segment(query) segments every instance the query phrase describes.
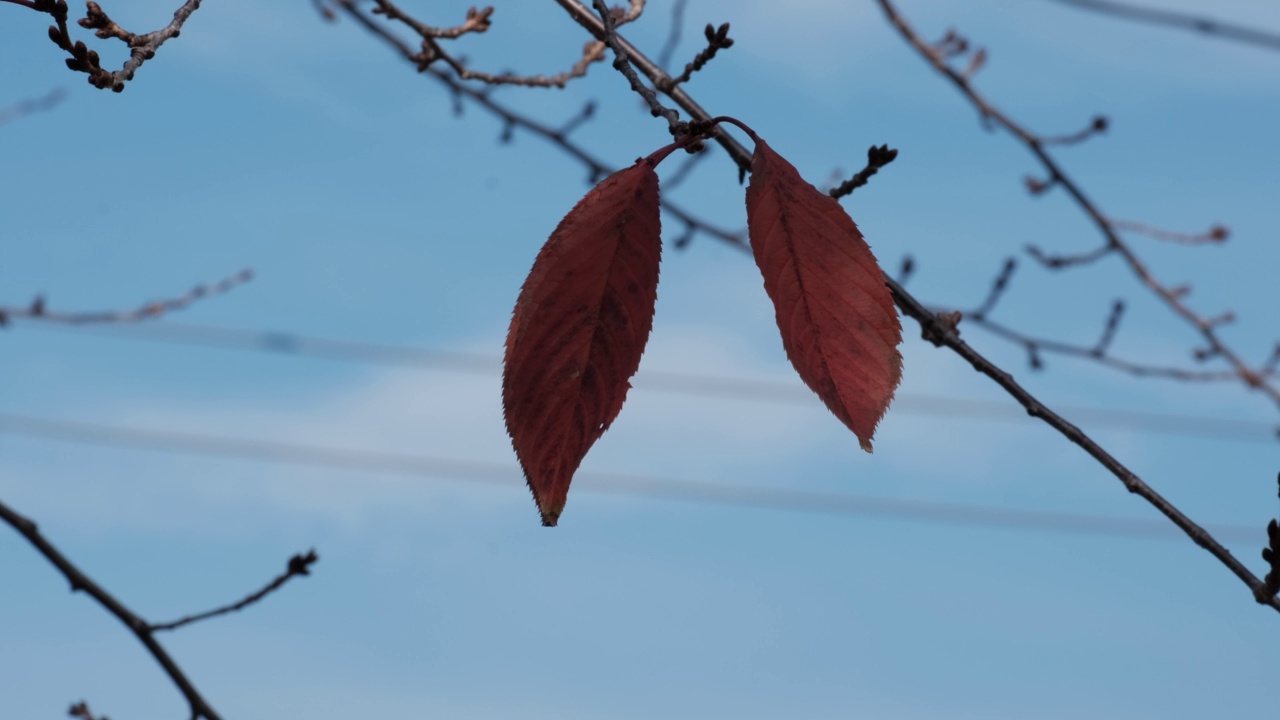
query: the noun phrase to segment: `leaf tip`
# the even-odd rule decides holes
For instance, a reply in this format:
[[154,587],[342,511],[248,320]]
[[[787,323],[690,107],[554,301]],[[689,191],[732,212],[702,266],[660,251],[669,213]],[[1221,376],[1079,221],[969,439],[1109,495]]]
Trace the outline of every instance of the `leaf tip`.
[[559,517],[562,511],[562,508],[558,509],[540,509],[541,513],[542,527],[553,527],[557,526]]
[[859,437],[859,444],[862,450],[870,454],[873,453],[872,444],[870,438],[865,438]]

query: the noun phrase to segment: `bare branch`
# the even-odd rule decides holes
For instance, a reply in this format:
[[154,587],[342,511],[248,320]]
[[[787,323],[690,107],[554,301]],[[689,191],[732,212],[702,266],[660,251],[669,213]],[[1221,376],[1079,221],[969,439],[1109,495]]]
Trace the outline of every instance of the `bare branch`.
[[976,91],[965,75],[952,67],[937,46],[926,44],[897,11],[891,0],[877,0],[887,18],[909,44],[964,95],[985,120],[1003,128],[1022,142],[1039,161],[1049,176],[1048,181],[1029,183],[1033,191],[1042,190],[1052,185],[1062,187],[1094,224],[1105,240],[1102,248],[1080,256],[1051,256],[1036,248],[1028,248],[1032,255],[1049,267],[1060,268],[1094,261],[1106,255],[1115,254],[1123,260],[1137,280],[1158,298],[1176,315],[1193,327],[1205,342],[1210,351],[1230,364],[1243,384],[1262,393],[1280,408],[1280,388],[1248,363],[1222,339],[1216,329],[1221,323],[1198,313],[1183,302],[1184,294],[1164,284],[1153,275],[1146,264],[1119,235],[1113,224],[1046,150],[1044,138],[1031,132],[1002,112]]
[[[629,60],[631,50],[622,43],[616,33],[616,24],[612,14],[603,0],[593,0],[594,6],[600,16],[602,32],[599,37],[613,50],[615,57],[613,65],[628,81],[632,89],[642,97],[654,117],[661,117],[667,120],[669,129],[673,135],[677,135],[679,123],[679,113],[662,105],[654,91],[640,81]],[[664,73],[662,82],[655,81],[655,86],[661,88],[674,88],[675,82]]]
[[1200,233],[1188,233],[1164,230],[1139,222],[1123,220],[1111,219],[1109,224],[1118,231],[1140,233],[1158,240],[1179,244],[1190,244],[1188,245],[1219,243],[1225,242],[1229,238],[1230,232],[1228,228],[1222,225],[1215,225],[1207,231]]
[[837,199],[849,195],[856,189],[863,186],[883,167],[894,161],[898,155],[899,150],[883,145],[877,146],[871,146],[868,151],[868,160],[864,168],[856,173],[849,179],[827,192],[831,197]]
[[67,579],[73,592],[85,592],[127,627],[158,663],[188,702],[192,719],[220,720],[220,716],[215,712],[163,646],[156,639],[148,623],[87,576],[48,541],[40,532],[36,524],[0,501],[0,518],[20,534]]
[[101,39],[118,38],[130,48],[130,56],[119,71],[107,71],[101,67],[99,55],[80,41],[72,41],[68,25],[69,8],[66,0],[33,0],[16,3],[51,16],[56,24],[49,28],[49,38],[72,57],[65,62],[70,69],[88,74],[89,83],[100,89],[108,88],[120,93],[142,65],[153,57],[164,43],[180,34],[182,27],[201,4],[201,0],[186,0],[174,13],[173,20],[165,27],[149,33],[137,34],[124,29],[114,22],[96,2],[87,2],[86,16],[77,22],[82,27],[95,30],[95,35]]
[[1109,126],[1109,121],[1105,116],[1097,115],[1086,127],[1075,133],[1057,136],[1045,136],[1041,138],[1043,144],[1071,145],[1080,143],[1092,136],[1106,131]]
[[1142,498],[1164,515],[1198,545],[1215,557],[1248,587],[1258,602],[1280,612],[1280,600],[1274,595],[1266,596],[1264,583],[1241,563],[1205,529],[1189,518],[1077,427],[1046,407],[1005,372],[967,345],[960,337],[954,326],[928,310],[890,278],[885,278],[900,310],[920,323],[923,336],[936,345],[948,347],[968,362],[974,369],[992,379],[1025,408],[1028,414],[1042,420],[1082,449],[1123,483],[1126,489]]
[[148,303],[134,310],[71,313],[51,311],[47,309],[43,296],[39,296],[27,307],[0,307],[0,327],[13,319],[33,320],[74,325],[110,323],[128,323],[157,318],[167,313],[185,308],[202,299],[223,294],[253,278],[253,270],[245,269],[210,286],[200,285],[178,297]]
[[[491,26],[492,6],[479,10],[472,7],[461,25],[449,28],[438,28],[410,16],[389,0],[376,0],[372,13],[403,24],[415,32],[421,40],[421,49],[411,56],[422,72],[437,61],[444,61],[463,80],[473,80],[492,85],[514,85],[526,87],[551,87],[562,88],[572,79],[585,76],[589,65],[603,59],[605,46],[602,42],[590,42],[585,45],[580,57],[569,70],[552,75],[521,76],[513,73],[494,74],[470,69],[459,59],[444,50],[438,41],[442,39],[455,39],[465,34],[485,32]],[[354,0],[334,0],[349,12],[359,11]],[[633,10],[638,18],[639,11],[633,2]],[[640,10],[644,2],[639,2]]]
[[1091,264],[1115,251],[1113,246],[1105,245],[1088,252],[1072,255],[1060,255],[1048,254],[1036,245],[1030,244],[1025,247],[1028,254],[1047,268],[1056,270],[1081,265]]
[[150,624],[149,629],[154,632],[175,630],[186,625],[241,610],[261,600],[284,585],[290,578],[310,575],[310,566],[318,560],[317,554],[313,548],[306,554],[296,554],[288,561],[286,571],[259,590],[234,603],[208,611],[183,617],[177,620],[165,623]]
[[709,23],[706,27],[704,33],[708,45],[696,55],[693,61],[686,65],[681,75],[670,80],[670,85],[658,88],[665,92],[676,85],[689,81],[693,73],[702,69],[706,63],[713,59],[719,50],[727,49],[733,46],[734,40],[727,35],[730,27],[728,23],[724,23],[717,28]]

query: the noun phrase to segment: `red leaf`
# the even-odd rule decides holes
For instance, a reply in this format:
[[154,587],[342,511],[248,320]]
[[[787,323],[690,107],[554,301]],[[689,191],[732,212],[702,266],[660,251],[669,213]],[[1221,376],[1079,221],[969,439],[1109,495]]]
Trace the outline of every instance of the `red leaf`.
[[901,379],[901,326],[882,272],[858,228],[839,203],[804,180],[795,168],[752,133],[755,144],[751,180],[746,196],[750,241],[768,293],[774,304],[786,354],[804,382],[858,438],[862,448],[870,453],[872,436]]
[[540,251],[517,301],[506,343],[503,385],[504,420],[545,526],[555,526],[563,508],[572,477],[590,448],[618,415],[652,328],[661,251],[658,182],[653,166],[674,149],[674,144],[601,181],[565,216]]

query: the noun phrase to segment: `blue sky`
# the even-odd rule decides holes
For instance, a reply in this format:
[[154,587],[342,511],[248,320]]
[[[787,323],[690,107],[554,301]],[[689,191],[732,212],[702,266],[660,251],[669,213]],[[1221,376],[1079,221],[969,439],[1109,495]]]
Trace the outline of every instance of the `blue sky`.
[[[904,382],[868,456],[822,405],[666,393],[659,372],[784,382],[804,396],[785,359],[758,272],[744,255],[700,236],[685,251],[666,247],[653,337],[625,409],[585,462],[558,529],[541,529],[503,430],[496,359],[461,371],[146,342],[18,324],[0,337],[0,413],[505,465],[493,482],[356,471],[71,443],[0,432],[0,498],[31,517],[92,576],[149,619],[162,620],[229,601],[269,579],[295,551],[318,548],[316,572],[248,611],[167,637],[173,652],[224,717],[677,718],[1206,718],[1275,712],[1280,626],[1227,571],[1187,540],[1119,538],[706,503],[607,492],[611,473],[718,484],[1151,520],[1157,516],[1064,439],[1040,425],[920,413],[923,397],[1013,402],[905,321]],[[66,88],[61,106],[0,127],[1,304],[21,305],[40,292],[59,310],[126,308],[253,267],[255,281],[164,321],[498,355],[515,296],[541,242],[587,188],[581,166],[528,133],[500,145],[501,123],[474,106],[455,118],[448,94],[350,23],[324,24],[309,5],[209,1],[120,95],[96,91],[64,68],[41,15],[0,4],[0,106]],[[1072,132],[1102,112],[1111,130],[1059,157],[1108,214],[1173,229],[1232,228],[1228,244],[1193,248],[1133,239],[1160,278],[1193,283],[1196,309],[1237,311],[1226,337],[1250,358],[1263,359],[1280,334],[1275,315],[1280,54],[1081,13],[1047,1],[920,2],[900,7],[928,38],[954,25],[991,54],[977,86],[1016,118],[1048,134]],[[971,107],[902,43],[870,1],[691,0],[679,63],[694,53],[703,23],[731,22],[736,41],[688,86],[708,111],[740,117],[815,182],[861,168],[869,144],[898,146],[902,156],[844,203],[886,267],[915,256],[911,290],[936,305],[976,305],[1004,259],[1030,243],[1067,253],[1095,248],[1098,234],[1062,194],[1028,197],[1021,178],[1039,168],[1011,138],[982,130]],[[0,717],[56,717],[78,698],[114,718],[178,717],[184,704],[131,635],[61,580],[18,536],[0,534]],[[1227,543],[1257,573],[1265,522],[1277,514],[1274,443],[1171,435],[1079,422],[1133,470],[1202,523],[1257,528]],[[1064,340],[1091,343],[1115,297],[1130,303],[1116,354],[1159,364],[1186,364],[1196,337],[1113,262],[1053,275],[1024,262],[994,318]],[[965,336],[1049,403],[1276,423],[1276,407],[1238,388],[1137,380],[1072,359],[1047,356],[1048,372],[1031,373],[1020,350],[971,328]],[[603,63],[563,90],[498,89],[494,97],[554,126],[594,99],[600,110],[573,138],[617,166],[660,147],[667,135]],[[555,72],[572,62],[586,37],[552,3],[504,2],[489,33],[459,43],[477,68]],[[669,195],[727,229],[746,223],[735,171],[718,153]],[[1215,16],[1280,31],[1280,6],[1261,0],[1222,0]],[[663,45],[671,3],[656,1],[626,35],[651,54]],[[123,0],[106,8],[123,27],[147,30],[168,21],[169,8]],[[418,16],[443,25],[463,17],[467,3],[419,3]],[[1199,2],[1159,0],[1163,8],[1193,10]]]

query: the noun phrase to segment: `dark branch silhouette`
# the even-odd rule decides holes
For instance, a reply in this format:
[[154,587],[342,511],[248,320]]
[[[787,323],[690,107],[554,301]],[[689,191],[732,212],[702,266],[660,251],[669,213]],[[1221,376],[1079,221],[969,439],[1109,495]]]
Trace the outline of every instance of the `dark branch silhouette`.
[[285,572],[275,578],[259,590],[234,603],[207,611],[186,616],[174,621],[149,625],[152,632],[175,630],[187,625],[241,610],[261,600],[271,593],[279,589],[291,578],[310,575],[310,566],[319,560],[316,552],[313,548],[305,554],[296,554],[289,559]]
[[59,570],[68,581],[73,592],[85,592],[129,629],[158,663],[189,704],[192,719],[220,720],[220,716],[216,713],[179,666],[155,637],[152,629],[148,623],[87,576],[58,550],[42,535],[34,522],[16,512],[0,501],[0,518],[20,534],[55,567]]
[[[90,578],[55,547],[39,530],[36,524],[0,501],[0,518],[21,535],[67,578],[73,592],[85,592],[129,629],[161,667],[188,702],[192,720],[221,720],[219,716],[168,652],[155,637],[156,632],[175,629],[189,623],[241,609],[260,600],[293,576],[308,574],[310,565],[318,559],[314,550],[305,555],[295,555],[289,562],[287,572],[262,589],[234,605],[199,614],[169,623],[153,624],[146,621]],[[70,709],[73,716],[81,708],[79,717],[92,717],[85,703],[78,703]]]

